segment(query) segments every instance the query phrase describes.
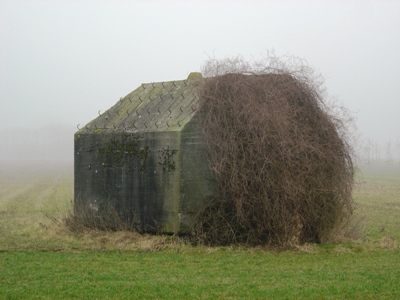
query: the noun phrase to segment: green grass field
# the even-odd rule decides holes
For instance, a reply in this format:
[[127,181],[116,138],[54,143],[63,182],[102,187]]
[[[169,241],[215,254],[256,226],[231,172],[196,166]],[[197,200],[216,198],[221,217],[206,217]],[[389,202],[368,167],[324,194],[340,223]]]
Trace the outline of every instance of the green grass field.
[[73,173],[72,164],[53,163],[34,164],[22,163],[17,164],[0,163],[0,299],[329,299],[400,299],[400,166],[392,166],[390,170],[367,168],[357,176],[357,184],[354,190],[354,197],[357,204],[354,224],[356,240],[345,239],[340,243],[321,245],[304,245],[294,250],[280,252],[261,248],[227,247],[194,247],[178,237],[142,235],[129,231],[113,232],[88,231],[79,233],[72,233],[66,229],[62,221],[71,205],[73,194]]

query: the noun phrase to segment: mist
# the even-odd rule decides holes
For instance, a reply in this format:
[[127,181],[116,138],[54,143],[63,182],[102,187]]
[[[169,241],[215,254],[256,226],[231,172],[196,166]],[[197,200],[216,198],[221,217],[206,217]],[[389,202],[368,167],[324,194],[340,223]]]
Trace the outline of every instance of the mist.
[[45,126],[29,128],[17,127],[5,129],[0,129],[1,143],[0,154],[1,160],[10,161],[68,161],[72,162],[74,153],[74,139],[73,135],[76,130],[77,129],[71,126],[55,124]]
[[400,78],[400,2],[395,1],[153,1],[0,1],[0,160],[73,160],[73,136],[78,124],[82,127],[97,116],[99,110],[104,111],[142,83],[185,79],[191,71],[200,71],[203,64],[210,58],[221,59],[240,55],[248,60],[258,60],[272,49],[278,57],[291,56],[300,57],[324,77],[328,98],[348,108],[355,120],[354,146],[360,159],[364,161],[400,161],[400,92],[398,84]]

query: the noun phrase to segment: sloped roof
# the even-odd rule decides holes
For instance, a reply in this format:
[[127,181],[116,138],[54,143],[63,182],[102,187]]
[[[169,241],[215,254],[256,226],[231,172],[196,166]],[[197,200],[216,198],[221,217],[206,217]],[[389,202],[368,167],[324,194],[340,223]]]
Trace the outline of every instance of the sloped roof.
[[191,73],[186,80],[151,83],[143,84],[135,90],[119,100],[116,104],[80,129],[77,133],[92,133],[121,132],[174,131],[178,131],[193,118],[198,108],[198,98],[197,94],[202,80],[200,73]]

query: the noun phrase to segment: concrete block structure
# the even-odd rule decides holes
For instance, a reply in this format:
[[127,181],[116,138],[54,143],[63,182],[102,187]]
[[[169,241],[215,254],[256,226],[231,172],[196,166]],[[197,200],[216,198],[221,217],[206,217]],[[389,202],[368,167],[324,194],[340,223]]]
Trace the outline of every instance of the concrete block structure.
[[146,232],[184,233],[189,230],[195,215],[213,193],[215,188],[201,141],[198,120],[198,92],[203,79],[200,73],[191,73],[186,80],[142,84],[135,90],[119,100],[116,104],[83,127],[75,134],[74,163],[74,196],[75,210],[95,210],[97,214],[109,213],[109,208],[118,213],[122,220],[128,220]]

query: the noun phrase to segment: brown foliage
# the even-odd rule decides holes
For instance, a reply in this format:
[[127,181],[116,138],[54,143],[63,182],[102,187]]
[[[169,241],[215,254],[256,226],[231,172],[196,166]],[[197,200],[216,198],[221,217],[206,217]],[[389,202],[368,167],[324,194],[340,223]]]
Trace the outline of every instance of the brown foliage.
[[300,243],[313,242],[319,243],[331,240],[352,213],[352,192],[354,170],[350,148],[346,140],[346,127],[344,122],[325,106],[318,84],[310,78],[309,70],[303,67],[295,72],[283,65],[273,65],[252,67],[240,60],[209,63],[205,68],[213,77],[207,78],[201,92],[201,120],[202,136],[208,152],[210,165],[217,183],[217,194],[198,216],[195,226],[196,241],[212,245],[231,244],[294,246]]
[[73,232],[82,232],[87,229],[91,229],[107,231],[136,231],[140,233],[143,231],[137,217],[132,212],[122,213],[118,213],[115,209],[112,204],[109,203],[103,207],[89,205],[89,206],[77,201],[74,205],[73,211],[68,211],[64,218],[64,222],[69,230]]

